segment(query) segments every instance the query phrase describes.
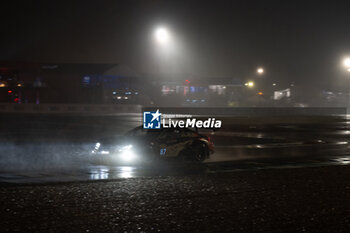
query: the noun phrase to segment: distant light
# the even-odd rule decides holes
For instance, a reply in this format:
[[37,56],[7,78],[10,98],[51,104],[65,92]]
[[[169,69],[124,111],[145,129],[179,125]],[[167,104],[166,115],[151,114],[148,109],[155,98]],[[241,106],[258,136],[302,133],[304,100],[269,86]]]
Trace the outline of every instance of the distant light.
[[350,58],[345,58],[347,59],[344,59],[343,63],[345,67],[350,67]]
[[263,95],[263,92],[258,92],[258,95]]
[[245,82],[245,86],[250,87],[250,88],[254,86],[254,82],[250,81],[246,83]]
[[190,81],[187,79],[184,81],[188,84],[190,84]]
[[257,71],[258,74],[263,74],[264,73],[264,69],[262,68],[258,68]]
[[155,37],[158,42],[162,44],[164,44],[168,42],[169,40],[169,33],[167,29],[165,28],[160,28],[156,29],[155,33]]
[[7,86],[3,83],[0,83],[0,87],[5,87]]
[[117,93],[115,91],[111,93],[114,95]]
[[20,84],[17,84],[18,87],[22,87],[22,84],[18,83]]
[[117,96],[117,99],[121,99],[122,97],[121,96]]
[[276,86],[278,84],[274,83],[273,82],[272,86]]
[[348,68],[347,71],[350,72],[350,68]]
[[338,158],[334,160],[341,164],[346,164],[344,165],[349,164],[350,164],[350,159],[346,157],[342,158]]
[[12,93],[12,90],[9,90],[8,93]]

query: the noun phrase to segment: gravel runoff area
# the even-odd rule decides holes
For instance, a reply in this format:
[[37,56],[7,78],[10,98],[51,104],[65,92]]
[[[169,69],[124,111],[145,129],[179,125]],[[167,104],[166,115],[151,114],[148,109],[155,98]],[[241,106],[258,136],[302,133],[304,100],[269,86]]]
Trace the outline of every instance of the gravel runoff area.
[[210,173],[201,175],[137,178],[104,181],[22,185],[0,184],[0,200],[1,204],[0,231],[43,232],[333,232],[350,232],[350,166],[329,166],[325,167],[277,169],[220,173]]

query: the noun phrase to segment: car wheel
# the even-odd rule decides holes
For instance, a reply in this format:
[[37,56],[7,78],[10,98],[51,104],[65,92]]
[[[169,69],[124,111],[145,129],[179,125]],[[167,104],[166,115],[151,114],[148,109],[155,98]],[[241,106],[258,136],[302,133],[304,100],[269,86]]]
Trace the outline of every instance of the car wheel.
[[197,162],[201,162],[205,160],[207,157],[207,152],[208,154],[207,147],[204,143],[196,143],[193,147],[192,152],[192,156],[193,160]]

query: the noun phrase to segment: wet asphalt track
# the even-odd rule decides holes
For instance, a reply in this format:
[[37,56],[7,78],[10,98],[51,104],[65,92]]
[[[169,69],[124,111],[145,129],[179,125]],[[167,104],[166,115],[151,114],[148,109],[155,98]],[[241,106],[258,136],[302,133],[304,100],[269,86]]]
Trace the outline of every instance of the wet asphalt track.
[[[116,132],[120,134],[140,124],[140,119],[134,116],[130,117],[117,117],[112,127],[104,125],[92,124],[91,119],[83,121],[58,121],[46,123],[42,126],[39,119],[35,125],[34,129],[27,126],[17,126],[15,130],[8,128],[2,131],[2,136],[6,135],[6,140],[2,141],[0,152],[0,181],[10,183],[63,182],[70,181],[124,179],[135,177],[184,175],[191,174],[230,172],[246,170],[320,166],[329,165],[343,165],[350,164],[349,143],[350,132],[347,126],[348,120],[344,117],[330,120],[301,122],[266,124],[255,124],[237,123],[224,125],[223,129],[215,132],[209,131],[203,133],[209,134],[215,145],[215,152],[210,159],[201,164],[187,162],[183,163],[171,160],[162,160],[154,163],[138,164],[122,164],[118,161],[112,159],[88,155],[85,151],[89,151],[92,145],[94,134],[100,135],[105,131],[107,135]],[[61,126],[64,130],[48,138],[44,136],[50,129],[54,130]],[[64,132],[75,139],[62,140]],[[90,139],[84,131],[90,131]],[[5,129],[9,125],[1,125]]]

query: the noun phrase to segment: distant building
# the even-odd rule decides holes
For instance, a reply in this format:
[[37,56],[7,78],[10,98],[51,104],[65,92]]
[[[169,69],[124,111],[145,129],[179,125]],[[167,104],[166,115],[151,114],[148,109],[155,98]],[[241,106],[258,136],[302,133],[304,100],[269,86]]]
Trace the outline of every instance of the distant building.
[[144,85],[141,76],[125,66],[114,64],[65,63],[44,63],[22,62],[12,62],[4,61],[0,63],[0,102],[37,103],[137,103],[140,98],[143,102],[148,99],[146,97],[138,98],[145,94],[141,90]]
[[37,76],[41,67],[37,64],[24,62],[0,61],[0,102],[19,103],[32,102],[34,103],[38,101],[39,92],[39,88],[43,87],[45,84],[41,82]]
[[157,103],[164,106],[227,106],[231,103],[235,102],[235,104],[241,103],[244,98],[244,86],[242,80],[228,77],[221,78],[215,77],[201,77],[185,74],[180,74],[176,75],[169,75],[169,77],[165,76],[155,79],[154,81],[160,89],[162,98]]

